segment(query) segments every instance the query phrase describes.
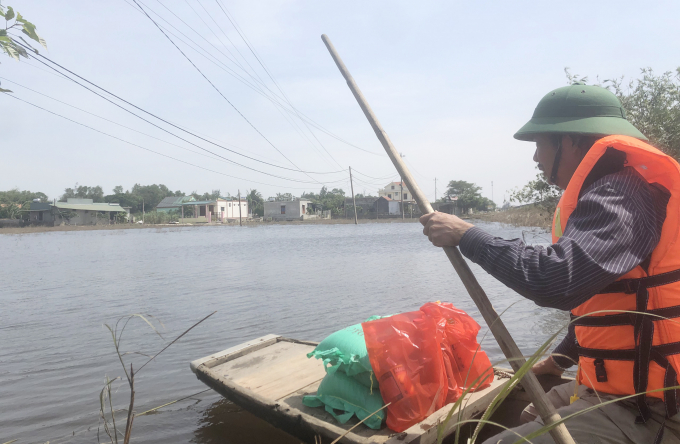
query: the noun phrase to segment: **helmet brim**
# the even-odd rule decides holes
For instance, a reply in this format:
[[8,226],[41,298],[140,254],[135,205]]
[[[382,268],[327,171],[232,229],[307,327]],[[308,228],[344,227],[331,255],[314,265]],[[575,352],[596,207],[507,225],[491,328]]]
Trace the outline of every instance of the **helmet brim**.
[[590,136],[600,136],[619,135],[630,136],[645,141],[649,140],[626,119],[614,117],[598,117],[578,118],[556,117],[541,117],[539,118],[533,118],[518,131],[514,134],[514,138],[523,141],[533,141],[536,135],[543,134],[574,134]]

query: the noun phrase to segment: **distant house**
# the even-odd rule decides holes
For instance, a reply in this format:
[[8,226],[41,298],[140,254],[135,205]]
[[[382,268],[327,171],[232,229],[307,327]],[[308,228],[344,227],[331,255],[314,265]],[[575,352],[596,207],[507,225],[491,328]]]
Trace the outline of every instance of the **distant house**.
[[247,218],[249,212],[247,199],[241,198],[240,203],[237,198],[227,199],[223,198],[219,198],[214,200],[200,201],[194,201],[184,202],[182,206],[191,206],[195,209],[193,218],[185,218],[185,222],[207,223],[216,222],[225,222],[231,219],[239,219],[239,204],[240,206],[240,217]]
[[400,202],[384,196],[381,196],[376,202],[376,206],[379,216],[380,214],[389,215],[397,215],[401,214],[400,207]]
[[[357,210],[357,217],[367,217],[371,214],[375,215],[376,209],[376,203],[378,199],[377,197],[364,197],[360,198],[355,198],[355,202]],[[354,218],[354,212],[353,207],[354,203],[352,197],[346,198],[344,202],[346,217]]]
[[458,198],[457,196],[445,196],[444,201],[436,202],[432,203],[433,209],[440,212],[451,214],[458,216],[460,216],[462,212],[457,202]]
[[[246,198],[242,197],[240,201],[236,198],[224,199],[219,203],[218,208],[218,217],[221,219],[238,219],[239,217],[246,218],[249,212],[248,202]],[[239,203],[240,205],[240,217],[239,215]]]
[[188,202],[197,201],[193,196],[171,196],[163,199],[156,207],[156,211],[160,212],[181,211],[181,208],[184,203]]
[[318,217],[314,214],[307,214],[312,212],[309,208],[311,201],[304,199],[297,199],[299,200],[285,201],[268,201],[264,202],[264,219],[281,220],[286,220],[290,221],[295,220],[302,220]]
[[116,222],[116,214],[125,213],[125,219],[129,219],[129,208],[122,207],[117,203],[94,203],[92,199],[88,199],[68,198],[66,202],[41,203],[35,202],[31,202],[29,210],[29,218],[30,222],[57,226],[62,224],[75,225],[89,225],[108,224]]
[[402,201],[402,192],[403,194],[403,202],[414,202],[413,195],[407,187],[405,183],[399,182],[392,182],[382,189],[378,191],[379,197],[385,197],[395,201]]

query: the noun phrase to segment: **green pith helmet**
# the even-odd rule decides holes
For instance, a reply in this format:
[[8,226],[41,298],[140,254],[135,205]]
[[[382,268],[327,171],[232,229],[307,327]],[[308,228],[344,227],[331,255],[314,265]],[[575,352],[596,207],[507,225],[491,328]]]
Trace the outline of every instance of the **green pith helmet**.
[[553,90],[543,97],[537,106],[530,121],[523,126],[513,137],[519,140],[533,141],[536,134],[568,134],[592,136],[622,135],[629,136],[645,141],[649,140],[627,120],[625,112],[618,98],[611,92],[605,88],[575,83],[575,84]]

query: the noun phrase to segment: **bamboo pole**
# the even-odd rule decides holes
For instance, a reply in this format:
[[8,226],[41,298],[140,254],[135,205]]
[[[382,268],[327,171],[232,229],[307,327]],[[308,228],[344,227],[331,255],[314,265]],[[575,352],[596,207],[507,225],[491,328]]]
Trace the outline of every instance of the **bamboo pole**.
[[[479,284],[457,247],[442,247],[490,329],[501,349],[512,367],[516,372],[526,362],[520,350],[502,321],[498,316],[487,296]],[[399,174],[406,183],[423,214],[428,214],[433,212],[432,206],[422,192],[381,125],[373,111],[346,67],[328,37],[324,34],[322,39],[356,99]],[[533,372],[528,371],[521,381],[523,386],[546,425],[551,424],[561,419],[559,415],[545,393]],[[557,444],[576,444],[564,425],[560,424],[549,432]]]

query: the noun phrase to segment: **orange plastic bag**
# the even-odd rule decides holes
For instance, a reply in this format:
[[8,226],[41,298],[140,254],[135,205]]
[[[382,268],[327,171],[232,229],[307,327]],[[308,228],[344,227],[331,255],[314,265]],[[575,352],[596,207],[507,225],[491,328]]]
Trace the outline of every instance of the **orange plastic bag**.
[[385,404],[391,403],[387,410],[386,426],[397,432],[401,432],[424,419],[445,405],[449,389],[449,379],[446,372],[440,343],[443,339],[442,334],[431,317],[420,311],[414,311],[364,323],[362,325],[370,362],[379,383],[379,388]]
[[[442,353],[449,376],[453,375],[459,388],[467,388],[472,387],[472,391],[480,390],[489,386],[494,378],[493,368],[487,355],[479,346],[476,338],[480,328],[479,324],[464,311],[456,308],[450,303],[435,303],[431,302],[422,306],[420,310],[428,315],[435,323],[442,338],[441,343]],[[448,402],[454,401],[460,396],[461,391],[457,395],[450,389]]]

